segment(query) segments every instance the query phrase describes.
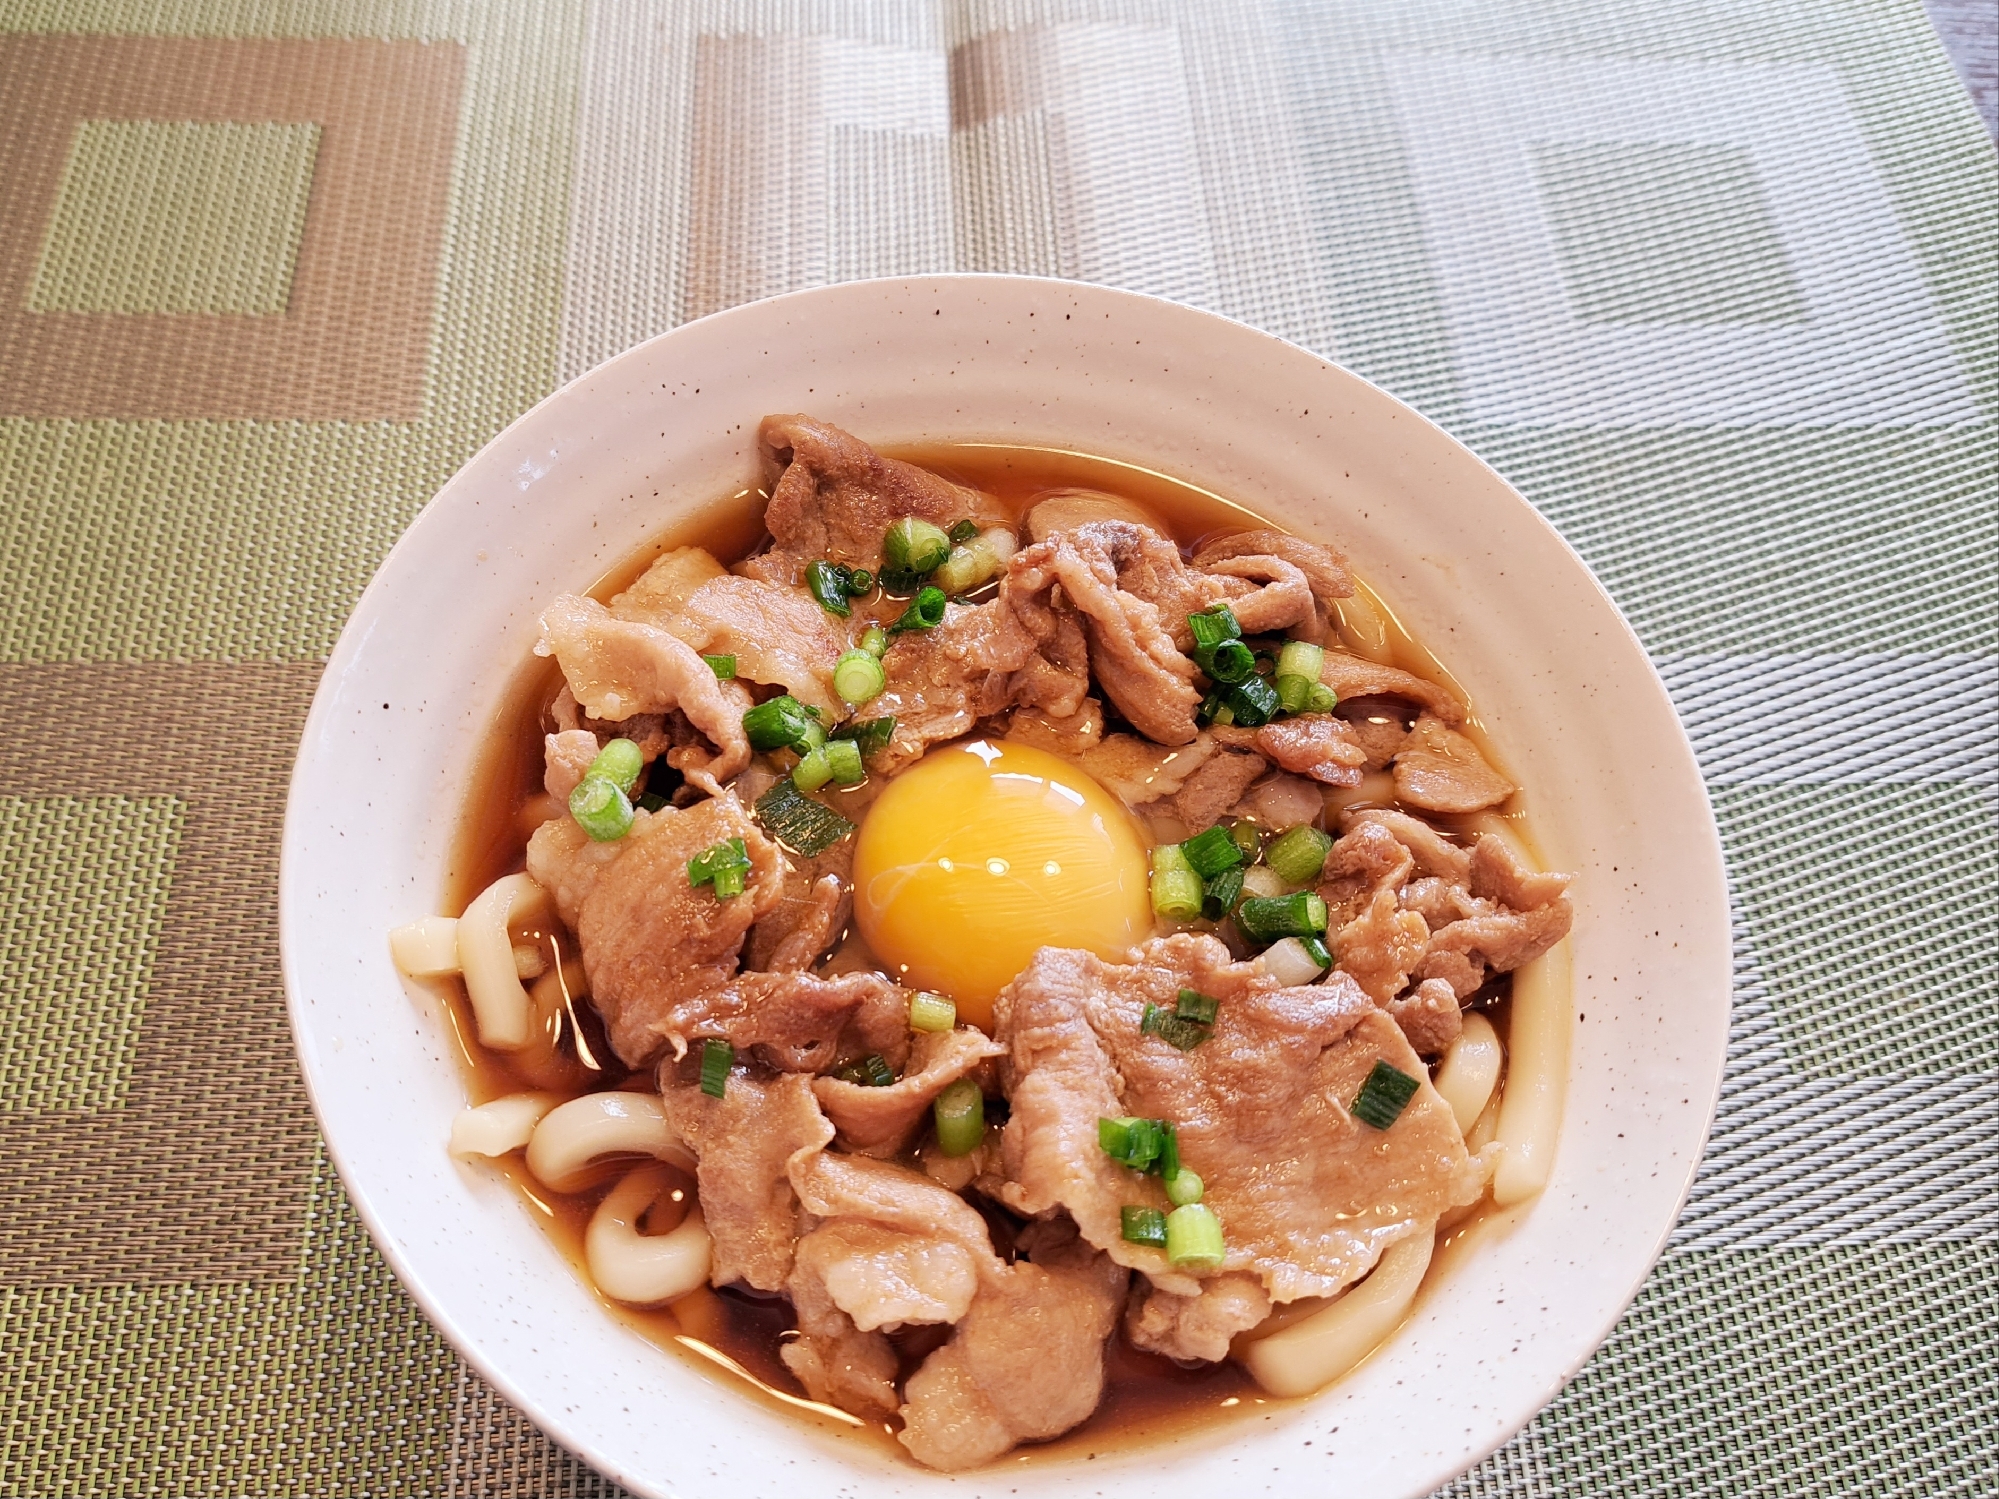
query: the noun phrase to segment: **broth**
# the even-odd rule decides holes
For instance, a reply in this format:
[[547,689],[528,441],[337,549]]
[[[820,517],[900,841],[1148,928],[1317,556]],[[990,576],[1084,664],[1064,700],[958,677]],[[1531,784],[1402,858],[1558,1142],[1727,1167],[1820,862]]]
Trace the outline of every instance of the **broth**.
[[[887,1423],[871,1422],[808,1400],[778,1354],[792,1317],[783,1299],[702,1288],[667,1307],[643,1311],[598,1295],[608,1312],[653,1342],[768,1406],[906,1458]],[[1154,512],[1184,550],[1210,535],[1272,524],[1253,512],[1209,492],[1136,466],[1059,450],[984,444],[944,444],[880,450],[993,495],[1016,517],[1052,488],[1096,488],[1139,503]],[[1267,1407],[1299,1403],[1270,1397],[1233,1359],[1189,1369],[1131,1347],[1119,1332],[1108,1342],[1104,1397],[1090,1419],[1050,1442],[1020,1446],[1001,1460],[1012,1463],[1067,1459],[1247,1418]],[[555,661],[533,657],[511,684],[468,780],[466,809],[452,852],[443,910],[460,913],[490,881],[524,868],[524,815],[541,794],[543,714],[562,683]],[[693,544],[733,560],[761,542],[764,490],[745,489],[704,509],[605,572],[587,591],[603,602],[625,589],[664,551]],[[530,1176],[518,1152],[490,1163],[510,1182],[586,1286],[584,1234],[591,1215],[616,1176],[611,1167],[597,1186],[570,1193],[553,1192]],[[462,984],[440,985],[471,1102],[478,1103],[539,1085],[511,1069],[506,1056],[479,1048]],[[1437,660],[1407,633],[1390,609],[1356,580],[1386,625],[1393,665],[1462,691]],[[1439,1264],[1512,1214],[1493,1210],[1489,1195],[1439,1233]],[[605,1070],[579,1093],[631,1085],[653,1092],[651,1070],[632,1075],[601,1045]],[[919,1328],[895,1340],[907,1375],[950,1329]],[[1504,1040],[1508,1030],[1507,984],[1503,978],[1477,1000]],[[829,965],[842,970],[874,963],[852,927]],[[1531,847],[1517,793],[1498,814]],[[1464,729],[1494,766],[1504,769],[1474,715]],[[1432,818],[1452,831],[1465,819]]]

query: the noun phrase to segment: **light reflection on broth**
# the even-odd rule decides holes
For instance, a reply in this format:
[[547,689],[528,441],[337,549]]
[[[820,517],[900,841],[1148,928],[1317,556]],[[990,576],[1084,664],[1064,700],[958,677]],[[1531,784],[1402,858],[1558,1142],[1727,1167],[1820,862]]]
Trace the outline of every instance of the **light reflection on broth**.
[[[643,1310],[598,1297],[609,1312],[660,1347],[775,1408],[903,1456],[888,1427],[808,1400],[777,1354],[791,1321],[786,1303],[775,1298],[702,1288],[668,1307]],[[562,682],[556,662],[532,657],[515,676],[468,781],[466,808],[452,852],[444,909],[458,913],[492,880],[523,868],[524,826],[539,822],[544,712]],[[1238,504],[1140,467],[1063,451],[984,444],[957,444],[881,450],[993,495],[1016,517],[1048,490],[1073,487],[1107,491],[1151,509],[1184,550],[1211,534],[1271,524]],[[1107,1346],[1105,1395],[1093,1416],[1063,1437],[1008,1453],[1009,1462],[1060,1460],[1206,1426],[1246,1421],[1277,1405],[1233,1359],[1187,1369],[1132,1348],[1120,1334]],[[588,591],[608,601],[670,548],[699,544],[724,559],[745,555],[760,542],[764,491],[751,489],[710,505],[601,575]],[[583,1232],[626,1160],[603,1165],[592,1184],[573,1192],[552,1192],[533,1178],[517,1152],[490,1162],[511,1184],[586,1285]],[[564,983],[559,1049],[572,1074],[558,1092],[653,1088],[650,1068],[633,1075],[612,1054],[592,1013],[572,1000]],[[445,1005],[472,1103],[551,1084],[544,1069],[520,1070],[506,1055],[478,1047],[463,989],[453,981]],[[1504,1228],[1520,1210],[1494,1210],[1489,1196],[1443,1229],[1426,1288],[1476,1240]],[[1365,595],[1385,630],[1388,664],[1458,689],[1441,664],[1406,632],[1391,608],[1370,592]],[[895,1337],[907,1375],[949,1330],[920,1328]],[[873,957],[852,928],[822,972],[873,966]],[[1492,984],[1481,1010],[1507,1041],[1508,984]],[[1474,715],[1463,730],[1497,768],[1505,769]],[[1496,814],[1526,842],[1521,795]],[[532,933],[559,974],[562,953],[552,932]],[[1431,816],[1436,824],[1464,834],[1476,819]]]

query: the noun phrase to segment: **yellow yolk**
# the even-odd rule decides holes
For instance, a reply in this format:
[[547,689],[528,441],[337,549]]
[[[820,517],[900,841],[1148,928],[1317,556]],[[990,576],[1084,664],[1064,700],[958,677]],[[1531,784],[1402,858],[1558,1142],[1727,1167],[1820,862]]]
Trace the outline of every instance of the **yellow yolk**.
[[854,868],[855,912],[862,934],[888,971],[909,987],[943,993],[956,1001],[959,1018],[990,1030],[992,1000],[1042,946],[1080,947],[1109,957],[1150,936],[1152,925],[1146,843],[1123,805],[1081,771],[1048,752],[1006,742],[971,741],[934,751],[895,779],[871,806],[859,834]]

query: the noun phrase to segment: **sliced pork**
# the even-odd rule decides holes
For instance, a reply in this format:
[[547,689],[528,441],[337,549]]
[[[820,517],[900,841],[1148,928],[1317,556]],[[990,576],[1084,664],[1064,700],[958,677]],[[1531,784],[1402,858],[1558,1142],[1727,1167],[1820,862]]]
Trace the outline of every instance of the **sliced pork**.
[[668,1046],[677,1057],[702,1038],[727,1039],[740,1054],[753,1051],[764,1064],[789,1072],[817,1073],[849,1060],[877,1053],[895,1067],[907,1057],[909,994],[884,975],[870,970],[823,977],[809,972],[748,972],[713,986],[693,987],[670,1003],[633,1005],[609,1031],[620,1056],[649,1058]]
[[892,1156],[904,1150],[929,1118],[935,1099],[949,1086],[988,1059],[1001,1055],[1004,1049],[976,1029],[962,1028],[940,1034],[919,1034],[910,1045],[909,1069],[904,1076],[888,1086],[871,1086],[834,1077],[818,1077],[813,1084],[823,1111],[833,1120],[847,1149],[866,1156]]
[[1433,714],[1424,713],[1398,749],[1394,761],[1394,780],[1399,801],[1433,812],[1464,814],[1479,811],[1505,801],[1517,788],[1491,767],[1471,740],[1448,727]]
[[1256,734],[1256,747],[1264,757],[1286,770],[1329,785],[1348,786],[1359,785],[1368,760],[1367,751],[1347,723],[1331,714],[1317,713],[1278,719],[1262,727]]

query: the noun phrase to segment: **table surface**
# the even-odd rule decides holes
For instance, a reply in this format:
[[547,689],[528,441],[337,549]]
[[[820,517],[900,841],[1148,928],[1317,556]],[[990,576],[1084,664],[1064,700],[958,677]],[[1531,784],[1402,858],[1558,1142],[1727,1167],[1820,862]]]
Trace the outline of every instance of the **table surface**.
[[324,1159],[287,1045],[272,901],[286,771],[321,662],[376,562],[439,484],[494,431],[557,384],[649,334],[735,302],[833,279],[959,268],[1109,281],[1223,311],[1332,355],[1412,402],[1497,465],[1589,560],[1655,657],[1704,765],[1736,890],[1736,990],[1729,1070],[1709,1151],[1672,1246],[1603,1350],[1516,1441],[1445,1491],[1453,1496],[1978,1494],[1999,1474],[1999,331],[1993,142],[1916,0],[1727,4],[1674,0],[1202,4],[1197,0],[519,0],[505,4],[311,0],[8,0],[0,14],[0,1196],[0,1493],[612,1493],[496,1396],[439,1337],[387,1273]]

